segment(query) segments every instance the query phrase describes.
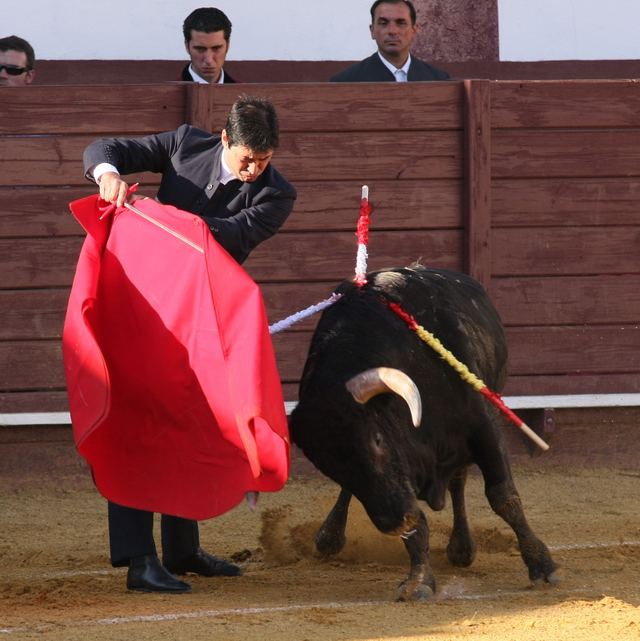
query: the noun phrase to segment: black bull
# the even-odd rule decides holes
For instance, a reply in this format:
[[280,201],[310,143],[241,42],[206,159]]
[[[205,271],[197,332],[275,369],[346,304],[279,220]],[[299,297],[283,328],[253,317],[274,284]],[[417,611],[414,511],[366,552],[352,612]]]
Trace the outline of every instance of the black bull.
[[398,317],[386,303],[399,303],[493,391],[501,392],[508,374],[506,337],[498,314],[482,286],[470,277],[455,272],[413,265],[409,268],[385,270],[368,274],[368,283],[362,288],[347,280],[337,289],[344,296],[323,313],[313,337],[300,386],[299,401],[290,418],[291,437],[315,466],[342,487],[338,501],[316,536],[316,546],[321,555],[337,554],[344,546],[348,507],[352,494],[360,500],[374,525],[383,533],[402,536],[411,561],[411,571],[398,589],[398,600],[431,598],[437,588],[429,562],[429,527],[416,500],[424,500],[433,510],[443,510],[447,488],[453,504],[453,528],[447,548],[448,560],[455,566],[467,567],[475,558],[475,545],[465,513],[464,489],[469,466],[476,463],[483,475],[487,498],[493,510],[510,525],[517,537],[522,557],[533,583],[558,583],[563,573],[527,523],[511,471],[495,408]]

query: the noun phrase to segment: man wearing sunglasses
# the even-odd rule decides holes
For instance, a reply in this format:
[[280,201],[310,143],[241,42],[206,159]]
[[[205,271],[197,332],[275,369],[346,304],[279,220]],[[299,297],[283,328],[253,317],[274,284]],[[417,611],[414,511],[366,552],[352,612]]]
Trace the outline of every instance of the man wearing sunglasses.
[[30,44],[25,40],[16,36],[11,36],[0,39],[0,87],[7,86],[26,86],[33,82],[35,75],[34,67],[35,59],[34,51]]

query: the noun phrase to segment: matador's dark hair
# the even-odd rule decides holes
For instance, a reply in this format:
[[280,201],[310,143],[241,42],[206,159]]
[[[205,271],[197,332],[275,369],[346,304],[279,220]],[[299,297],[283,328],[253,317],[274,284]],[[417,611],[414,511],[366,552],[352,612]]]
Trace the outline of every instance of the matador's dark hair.
[[225,128],[230,146],[238,145],[246,147],[254,152],[262,153],[275,150],[279,145],[279,121],[275,108],[271,102],[264,98],[255,98],[244,94],[233,105],[227,119]]

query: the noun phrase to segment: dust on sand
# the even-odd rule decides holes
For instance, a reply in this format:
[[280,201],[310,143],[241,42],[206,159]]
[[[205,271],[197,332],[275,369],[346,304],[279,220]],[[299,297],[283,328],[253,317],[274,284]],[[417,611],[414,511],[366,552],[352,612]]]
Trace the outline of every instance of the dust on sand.
[[190,639],[313,641],[401,639],[457,640],[478,634],[491,641],[527,641],[548,636],[586,640],[639,639],[640,631],[640,474],[637,470],[525,468],[514,471],[529,522],[564,568],[565,578],[559,588],[531,588],[511,530],[487,507],[481,476],[471,476],[468,485],[468,512],[478,546],[477,559],[470,568],[451,568],[444,554],[451,521],[450,506],[437,515],[424,507],[431,529],[431,559],[439,589],[435,603],[394,603],[396,588],[408,573],[408,558],[400,539],[384,536],[374,529],[360,505],[354,500],[347,530],[347,544],[341,555],[324,561],[314,557],[314,535],[338,495],[338,486],[323,478],[294,478],[277,494],[261,494],[256,513],[242,505],[219,518],[201,524],[202,548],[241,564],[244,577],[208,579],[191,575],[193,593],[184,595],[133,594],[125,589],[126,570],[109,568],[105,500],[94,490],[33,489],[0,494],[1,529],[0,534],[0,631],[10,639]]

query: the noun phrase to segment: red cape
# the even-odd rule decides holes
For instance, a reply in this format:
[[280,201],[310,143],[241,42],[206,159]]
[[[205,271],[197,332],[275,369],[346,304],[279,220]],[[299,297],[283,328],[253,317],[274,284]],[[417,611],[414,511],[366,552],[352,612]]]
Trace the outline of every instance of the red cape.
[[73,213],[87,231],[71,293],[63,334],[63,354],[76,447],[89,463],[98,490],[111,501],[124,506],[201,520],[220,515],[237,505],[248,491],[278,491],[285,485],[289,465],[289,439],[284,404],[264,307],[258,286],[214,239],[201,218],[149,199],[135,201],[137,212],[111,206],[94,196],[70,204]]

